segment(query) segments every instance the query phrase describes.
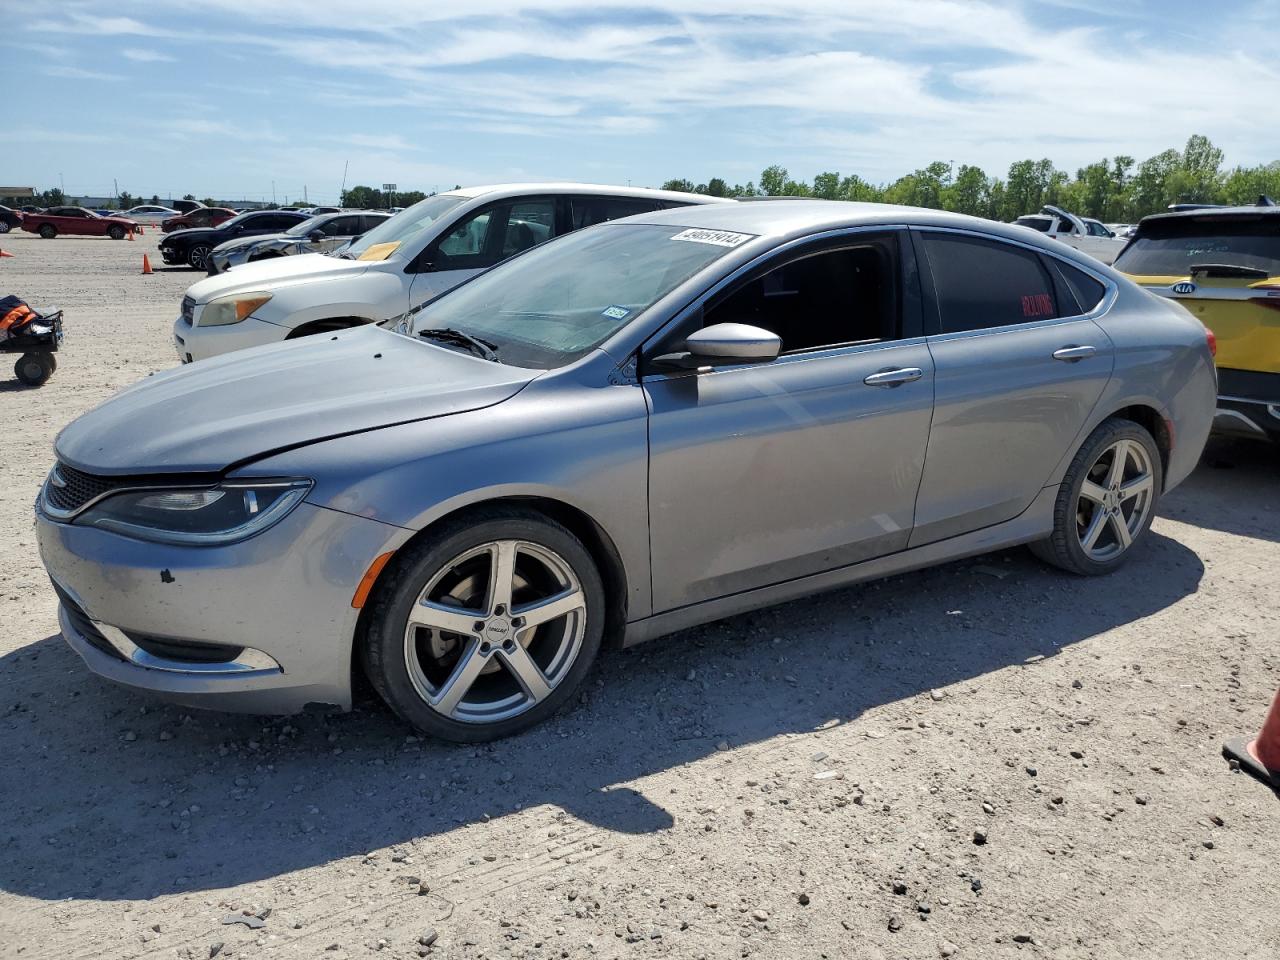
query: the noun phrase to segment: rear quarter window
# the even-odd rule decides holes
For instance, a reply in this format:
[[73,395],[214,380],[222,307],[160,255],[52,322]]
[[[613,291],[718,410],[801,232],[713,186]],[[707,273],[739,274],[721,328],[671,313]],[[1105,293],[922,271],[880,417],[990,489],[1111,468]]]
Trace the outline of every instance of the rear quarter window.
[[1069,304],[1063,304],[1063,314],[1079,313],[1083,315],[1094,310],[1102,300],[1106,291],[1104,284],[1074,266],[1056,258],[1049,258],[1051,269],[1055,270],[1064,282],[1070,295],[1074,300],[1078,310],[1072,311]]

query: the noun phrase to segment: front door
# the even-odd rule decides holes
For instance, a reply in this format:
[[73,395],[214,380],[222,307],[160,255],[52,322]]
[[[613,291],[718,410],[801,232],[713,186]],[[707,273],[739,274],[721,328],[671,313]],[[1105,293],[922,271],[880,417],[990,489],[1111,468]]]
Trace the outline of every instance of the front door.
[[[1079,445],[1081,432],[1112,374],[1113,347],[1103,330],[1086,315],[1098,301],[1081,308],[1066,282],[1065,272],[1074,268],[1022,246],[955,233],[926,231],[919,234],[930,270],[939,331],[927,339],[935,367],[934,413],[911,547],[932,542],[1011,519],[1025,511],[1049,480],[1060,460]],[[1102,285],[1086,276],[1084,281],[1101,291]]]
[[782,337],[784,353],[774,362],[719,368],[703,373],[644,374],[643,385],[649,405],[650,473],[649,497],[654,611],[659,612],[837,568],[906,548],[928,439],[933,397],[933,365],[925,341],[919,336],[903,339],[903,290],[899,234],[851,236],[848,247],[782,256],[694,316],[703,325],[739,321],[768,329]]
[[426,303],[486,269],[555,235],[556,201],[554,197],[533,197],[502,201],[462,215],[432,242],[414,261],[410,268],[413,274],[409,289],[409,309]]

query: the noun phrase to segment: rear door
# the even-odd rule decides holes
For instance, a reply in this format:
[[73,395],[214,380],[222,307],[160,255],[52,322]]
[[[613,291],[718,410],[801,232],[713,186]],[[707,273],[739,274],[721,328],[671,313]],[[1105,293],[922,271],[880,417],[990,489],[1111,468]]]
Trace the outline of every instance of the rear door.
[[[1082,440],[1080,434],[1111,375],[1114,361],[1112,343],[1091,316],[1107,305],[1105,285],[1081,270],[1019,244],[954,231],[921,230],[915,234],[926,269],[921,268],[933,331],[927,340],[936,372],[934,414],[911,543],[914,547],[1012,519],[1024,511],[1048,481],[1059,461]],[[1087,290],[1083,307],[1066,284],[1064,271],[1070,271]]]

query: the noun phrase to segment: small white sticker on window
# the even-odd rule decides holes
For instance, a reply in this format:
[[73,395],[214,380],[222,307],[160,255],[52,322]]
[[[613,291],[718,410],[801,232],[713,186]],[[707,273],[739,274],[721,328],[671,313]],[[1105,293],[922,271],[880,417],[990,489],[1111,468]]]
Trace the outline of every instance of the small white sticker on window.
[[702,243],[728,247],[735,247],[753,238],[752,235],[705,229],[688,229],[670,238],[674,240]]
[[627,308],[615,305],[611,305],[602,311],[602,316],[616,320],[621,320],[628,316],[630,312]]

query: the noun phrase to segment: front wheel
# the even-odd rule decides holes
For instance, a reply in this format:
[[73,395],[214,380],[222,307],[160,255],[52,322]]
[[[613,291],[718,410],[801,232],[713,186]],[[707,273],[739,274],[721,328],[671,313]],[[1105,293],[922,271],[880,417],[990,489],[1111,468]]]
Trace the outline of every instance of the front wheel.
[[11,226],[9,222],[4,220],[0,220],[0,235],[6,234],[10,232]]
[[211,249],[209,245],[196,245],[191,248],[188,254],[188,262],[189,266],[195,269],[204,269],[207,257]]
[[1098,575],[1112,572],[1127,560],[1135,543],[1148,531],[1154,517],[1163,483],[1161,453],[1147,430],[1132,421],[1112,418],[1104,422],[1087,439],[1066,471],[1055,503],[1053,535],[1029,546],[1038,557],[1060,568],[1082,575]]
[[603,635],[605,597],[601,578],[588,551],[568,529],[537,513],[511,508],[493,508],[445,526],[395,559],[376,595],[361,653],[365,672],[388,705],[405,720],[428,734],[458,742],[482,742],[508,736],[539,723],[561,708],[573,695],[593,663]]

